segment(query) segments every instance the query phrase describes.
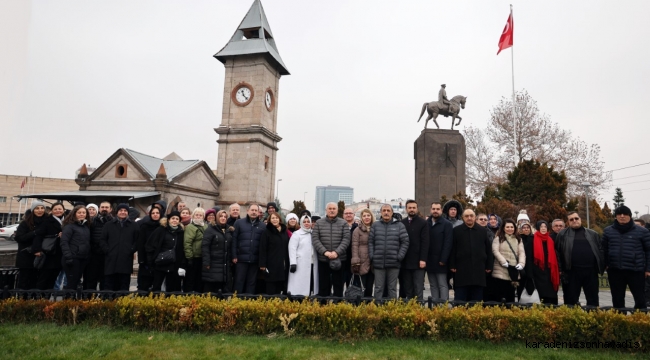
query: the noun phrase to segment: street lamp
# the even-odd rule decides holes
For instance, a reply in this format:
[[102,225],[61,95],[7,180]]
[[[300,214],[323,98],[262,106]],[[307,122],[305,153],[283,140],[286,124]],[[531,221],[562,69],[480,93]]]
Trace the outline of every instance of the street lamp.
[[304,192],[303,205],[304,203],[306,207],[306,194],[309,192]]
[[590,228],[589,211],[589,196],[588,198],[589,192],[589,187],[592,185],[588,182],[581,183],[583,184],[581,185],[585,188],[586,206],[586,210],[587,224],[587,228]]
[[635,211],[635,219],[638,219],[638,215],[639,211]]
[[647,214],[650,214],[650,206],[646,205],[645,205],[647,209]]
[[283,180],[282,179],[278,179],[277,181],[276,190],[276,199],[279,199],[279,182]]

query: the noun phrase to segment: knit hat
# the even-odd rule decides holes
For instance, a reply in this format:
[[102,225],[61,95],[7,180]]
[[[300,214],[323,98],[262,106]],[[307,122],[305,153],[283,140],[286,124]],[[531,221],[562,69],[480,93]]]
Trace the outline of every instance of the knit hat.
[[175,216],[179,218],[180,221],[181,216],[179,211],[173,210],[175,211],[170,212],[167,216],[167,219],[170,219]]
[[33,212],[36,207],[39,206],[43,206],[44,208],[44,203],[40,201],[33,201],[31,205],[30,210]]
[[125,203],[122,203],[118,205],[116,209],[116,212],[119,212],[120,209],[124,209],[128,211],[127,212],[129,211],[129,205]]
[[624,205],[622,205],[617,208],[616,208],[614,212],[615,216],[620,215],[627,215],[631,217],[632,215],[631,209]]
[[524,220],[530,222],[530,218],[528,217],[527,212],[526,210],[521,210],[517,218],[517,222],[521,221],[519,220]]
[[211,214],[215,215],[215,219],[216,217],[216,213],[218,213],[214,210],[216,209],[211,208],[211,209],[206,210],[205,215],[205,219],[207,220],[208,215]]
[[97,213],[98,211],[98,206],[96,204],[92,203],[88,204],[86,207],[86,209],[93,208],[94,208]]
[[277,212],[278,210],[277,206],[275,202],[271,202],[267,203],[267,212],[269,207],[273,207]]
[[296,219],[294,220],[299,221],[299,219],[297,215],[293,213],[291,213],[286,216],[286,222],[289,223],[287,222],[291,219]]

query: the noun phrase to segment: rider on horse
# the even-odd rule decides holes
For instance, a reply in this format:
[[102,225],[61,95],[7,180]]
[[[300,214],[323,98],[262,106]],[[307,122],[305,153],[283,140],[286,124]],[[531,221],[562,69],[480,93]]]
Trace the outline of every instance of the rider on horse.
[[[446,118],[450,112],[451,114],[451,104],[447,97],[445,87],[446,89],[446,84],[442,84],[438,96],[438,101],[441,111],[441,115],[444,115]],[[444,105],[447,105],[446,109],[446,113],[443,113],[444,107]]]

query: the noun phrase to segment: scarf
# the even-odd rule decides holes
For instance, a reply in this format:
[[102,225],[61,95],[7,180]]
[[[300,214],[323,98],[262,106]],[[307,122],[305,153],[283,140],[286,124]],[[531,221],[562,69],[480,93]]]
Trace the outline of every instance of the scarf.
[[189,216],[183,217],[181,217],[181,223],[185,226],[189,225],[192,220],[192,218],[190,214]]
[[613,224],[613,228],[616,229],[619,233],[624,234],[628,232],[634,228],[635,224],[632,220],[625,224],[620,224],[616,219]]
[[203,227],[205,223],[203,219],[197,220],[199,219],[193,219],[192,222],[196,225],[200,227]]
[[547,231],[547,233],[542,235],[539,231],[534,234],[533,246],[534,254],[534,264],[542,270],[546,270],[544,268],[545,263],[543,246],[546,245],[548,254],[548,267],[551,271],[551,281],[554,289],[557,293],[559,286],[559,271],[556,254],[554,247],[554,242]]

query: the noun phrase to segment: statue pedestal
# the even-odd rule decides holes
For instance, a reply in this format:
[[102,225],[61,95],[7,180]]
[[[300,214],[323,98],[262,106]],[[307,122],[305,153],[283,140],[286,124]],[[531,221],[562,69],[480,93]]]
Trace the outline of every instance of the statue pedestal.
[[443,194],[449,199],[459,191],[466,192],[466,177],[465,173],[466,155],[465,138],[456,130],[424,129],[414,144],[415,174],[415,199],[418,204],[420,213],[425,216],[429,216],[431,203],[439,201]]

